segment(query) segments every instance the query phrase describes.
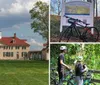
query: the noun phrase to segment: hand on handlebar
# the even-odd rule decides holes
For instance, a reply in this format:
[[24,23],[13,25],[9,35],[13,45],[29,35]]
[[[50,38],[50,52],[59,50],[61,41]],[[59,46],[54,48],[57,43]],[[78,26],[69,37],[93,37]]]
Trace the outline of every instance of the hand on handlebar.
[[88,68],[85,64],[84,67],[85,71],[88,71]]
[[71,68],[70,70],[71,74],[73,71]]
[[68,69],[70,72],[74,72],[73,71],[69,66]]

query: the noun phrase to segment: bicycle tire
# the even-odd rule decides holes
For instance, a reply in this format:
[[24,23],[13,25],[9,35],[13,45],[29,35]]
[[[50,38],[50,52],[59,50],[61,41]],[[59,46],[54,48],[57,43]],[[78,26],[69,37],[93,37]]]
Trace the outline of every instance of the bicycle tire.
[[[88,28],[85,33],[85,36],[84,41],[87,42],[97,42],[99,37],[99,32],[97,28],[95,27],[89,27]],[[94,33],[91,32],[91,29],[93,28],[94,29]]]
[[68,42],[71,36],[70,35],[71,30],[68,26],[68,28],[65,29],[67,30],[63,30],[60,34],[59,42],[63,41],[67,41]]
[[91,82],[87,84],[83,84],[86,85],[97,85],[93,82]]
[[73,79],[69,79],[67,83],[67,85],[75,85],[74,79],[72,78]]
[[56,79],[50,79],[50,85],[58,85],[58,83]]
[[52,72],[51,70],[50,75],[50,85],[58,85],[58,81],[57,80],[56,75],[53,70]]

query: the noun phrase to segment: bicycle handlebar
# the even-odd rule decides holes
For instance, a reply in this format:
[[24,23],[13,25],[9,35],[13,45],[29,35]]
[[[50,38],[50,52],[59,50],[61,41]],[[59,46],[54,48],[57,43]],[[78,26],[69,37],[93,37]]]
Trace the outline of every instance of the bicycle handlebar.
[[91,25],[87,23],[78,19],[77,19],[64,15],[64,17],[69,18],[76,21],[76,22],[80,22],[86,25]]

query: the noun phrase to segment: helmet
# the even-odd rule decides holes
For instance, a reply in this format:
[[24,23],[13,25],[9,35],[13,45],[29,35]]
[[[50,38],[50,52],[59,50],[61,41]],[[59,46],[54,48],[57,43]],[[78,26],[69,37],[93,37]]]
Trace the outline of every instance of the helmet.
[[68,48],[66,46],[62,46],[61,45],[60,50],[66,50]]
[[78,56],[77,59],[77,61],[82,61],[83,60],[83,56]]

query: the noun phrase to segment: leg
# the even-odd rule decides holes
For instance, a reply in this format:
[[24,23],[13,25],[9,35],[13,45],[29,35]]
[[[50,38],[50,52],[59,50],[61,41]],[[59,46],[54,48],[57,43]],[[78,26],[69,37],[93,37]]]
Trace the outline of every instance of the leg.
[[76,76],[75,80],[77,85],[83,85],[83,80],[84,79],[80,78],[80,76]]
[[59,85],[62,85],[62,72],[58,72],[59,74]]

